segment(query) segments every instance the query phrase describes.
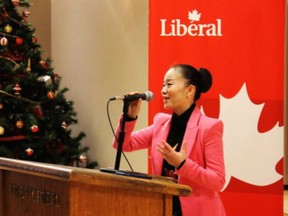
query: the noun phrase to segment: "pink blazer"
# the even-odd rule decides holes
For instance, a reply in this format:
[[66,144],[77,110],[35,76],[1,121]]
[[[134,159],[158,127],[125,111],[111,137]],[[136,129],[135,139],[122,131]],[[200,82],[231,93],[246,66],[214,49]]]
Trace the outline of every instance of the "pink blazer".
[[[183,216],[226,216],[225,211],[218,193],[224,185],[225,181],[225,170],[223,154],[223,144],[222,140],[223,130],[223,124],[220,120],[207,117],[201,113],[198,107],[196,106],[188,122],[183,140],[187,141],[187,157],[186,161],[180,170],[176,170],[178,177],[178,182],[189,186],[193,189],[191,195],[184,197],[180,197],[182,212]],[[166,140],[170,128],[171,118],[169,114],[160,113],[155,116],[152,126],[133,132],[136,121],[126,122],[125,127],[125,139],[123,145],[123,151],[133,151],[151,147],[151,155],[153,174],[157,175],[161,175],[161,171],[163,162],[163,157],[156,149],[157,143],[162,140]],[[117,143],[114,139],[113,147],[117,149]],[[119,125],[115,133],[119,135]]]

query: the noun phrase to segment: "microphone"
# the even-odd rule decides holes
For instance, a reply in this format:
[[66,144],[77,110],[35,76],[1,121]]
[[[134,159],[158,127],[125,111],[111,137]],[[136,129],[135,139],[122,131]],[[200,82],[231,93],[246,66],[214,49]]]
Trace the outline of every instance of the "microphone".
[[140,99],[148,101],[148,102],[152,100],[153,98],[153,93],[151,91],[147,91],[143,93],[137,93],[132,95],[128,95],[118,96],[111,97],[110,100],[123,100],[129,102],[134,101]]

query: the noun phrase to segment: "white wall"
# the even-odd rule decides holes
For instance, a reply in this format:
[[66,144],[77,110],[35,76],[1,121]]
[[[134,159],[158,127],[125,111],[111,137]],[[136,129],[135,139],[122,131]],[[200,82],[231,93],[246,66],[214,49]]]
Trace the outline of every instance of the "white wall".
[[[39,1],[35,0],[31,0],[31,6],[29,9],[31,15],[28,18],[28,22],[31,23],[32,27],[36,29],[35,33],[39,43],[41,46],[42,54],[42,58],[45,59],[51,57],[51,4],[50,0],[43,0]],[[22,11],[25,8],[21,8]]]
[[[124,94],[130,91],[146,91],[148,86],[148,0],[51,0],[52,56],[54,71],[62,76],[62,87],[69,87],[67,97],[75,102],[75,109],[78,114],[79,123],[72,129],[75,134],[82,130],[87,136],[82,143],[90,147],[88,158],[98,161],[101,167],[114,167],[116,152],[111,146],[113,136],[109,126],[106,111],[106,105],[110,96]],[[147,172],[147,150],[126,154],[135,171]],[[116,127],[123,105],[122,101],[115,101],[110,103],[110,114],[114,128]],[[136,128],[141,128],[147,125],[148,120],[147,103],[143,103],[142,111]],[[128,169],[127,164],[122,156],[120,169]]]

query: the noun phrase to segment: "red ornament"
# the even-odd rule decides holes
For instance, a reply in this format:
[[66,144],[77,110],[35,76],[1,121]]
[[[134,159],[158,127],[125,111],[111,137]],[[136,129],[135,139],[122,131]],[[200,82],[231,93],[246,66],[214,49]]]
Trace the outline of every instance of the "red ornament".
[[27,156],[32,156],[33,154],[33,149],[31,149],[30,147],[25,150]]
[[41,119],[42,117],[43,119],[43,111],[41,106],[39,105],[35,105],[37,106],[33,107],[33,112],[37,117]]
[[20,2],[20,0],[11,0],[11,1],[14,6],[18,6]]
[[22,90],[19,84],[18,83],[14,85],[16,86],[12,89],[16,92],[13,94],[17,95],[20,95],[20,91]]
[[33,133],[37,133],[39,131],[39,127],[37,125],[33,125],[31,126],[31,130]]
[[61,125],[61,126],[65,131],[67,128],[67,124],[64,120]]
[[55,97],[55,93],[53,91],[49,91],[47,94],[47,97],[50,99],[54,99]]
[[18,45],[22,45],[23,43],[23,39],[19,37],[17,37],[16,40],[16,44]]
[[42,67],[42,68],[47,69],[47,65],[45,60],[42,60],[39,62]]
[[2,37],[0,41],[0,43],[2,46],[6,46],[8,43],[8,41],[6,37]]
[[39,40],[35,37],[33,37],[32,40],[32,42],[36,44],[38,41]]

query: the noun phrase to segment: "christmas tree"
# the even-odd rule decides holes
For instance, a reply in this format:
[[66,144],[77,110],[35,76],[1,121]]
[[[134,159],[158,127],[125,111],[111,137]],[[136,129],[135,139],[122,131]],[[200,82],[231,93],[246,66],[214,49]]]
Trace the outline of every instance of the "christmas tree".
[[97,166],[97,162],[87,162],[86,152],[90,149],[83,147],[80,142],[86,136],[82,131],[77,137],[72,137],[69,126],[77,123],[76,114],[73,107],[73,101],[66,101],[65,94],[68,90],[67,88],[60,89],[60,83],[61,77],[57,74],[53,72],[50,59],[41,59],[42,50],[35,34],[35,30],[28,22],[30,2],[26,0],[0,0],[0,157],[6,157],[11,158],[57,164],[80,166],[90,168]]

